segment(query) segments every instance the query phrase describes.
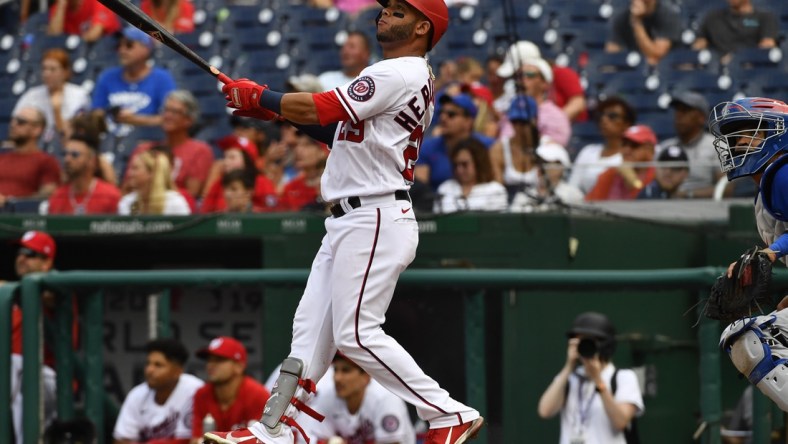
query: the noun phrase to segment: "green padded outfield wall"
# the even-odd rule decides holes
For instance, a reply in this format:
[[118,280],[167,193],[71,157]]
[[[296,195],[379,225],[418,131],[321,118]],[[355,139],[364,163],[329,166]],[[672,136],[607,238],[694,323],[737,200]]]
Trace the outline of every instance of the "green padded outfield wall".
[[[584,310],[607,312],[618,328],[621,339],[614,360],[622,366],[646,366],[649,370],[646,414],[639,422],[643,443],[689,442],[698,424],[698,357],[694,309],[698,295],[689,291],[607,291],[569,292],[536,290],[513,292],[491,292],[486,295],[488,404],[483,410],[490,420],[489,443],[557,443],[558,419],[543,421],[536,414],[537,399],[565,360],[566,340],[564,334],[574,317]],[[414,268],[647,269],[726,265],[756,240],[751,208],[734,209],[729,224],[666,224],[616,218],[558,214],[460,215],[420,218],[421,241]],[[189,218],[82,218],[6,216],[0,219],[0,240],[15,240],[25,229],[43,229],[53,234],[58,242],[58,269],[253,268],[308,268],[323,234],[323,219],[317,215],[287,214],[243,216],[208,216]],[[460,319],[462,311],[456,302],[463,289],[426,288],[397,292],[384,328],[410,350],[423,368],[460,399],[464,397]],[[262,378],[288,353],[293,315],[301,288],[263,290],[261,337],[251,341],[260,355],[255,377]],[[727,360],[723,360],[723,408],[732,408],[744,386]],[[13,244],[0,241],[1,278],[13,278]],[[209,323],[212,313],[203,313]]]

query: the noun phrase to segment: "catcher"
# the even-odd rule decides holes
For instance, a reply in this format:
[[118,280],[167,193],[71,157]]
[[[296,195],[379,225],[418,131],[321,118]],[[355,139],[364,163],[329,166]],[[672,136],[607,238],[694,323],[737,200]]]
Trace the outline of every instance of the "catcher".
[[722,333],[719,346],[729,354],[736,368],[784,411],[788,411],[788,365],[788,309],[788,295],[777,306],[777,310],[765,315],[753,316],[754,312],[762,312],[762,307],[769,305],[769,289],[772,263],[780,258],[785,263],[788,250],[788,192],[788,155],[788,136],[786,132],[788,105],[781,101],[765,98],[743,98],[734,101],[719,103],[710,114],[709,123],[722,171],[726,173],[729,180],[749,176],[759,185],[759,192],[755,202],[755,215],[760,236],[769,247],[764,249],[753,248],[744,253],[740,259],[729,266],[726,273],[718,279],[713,288],[706,311],[708,317],[732,323]]

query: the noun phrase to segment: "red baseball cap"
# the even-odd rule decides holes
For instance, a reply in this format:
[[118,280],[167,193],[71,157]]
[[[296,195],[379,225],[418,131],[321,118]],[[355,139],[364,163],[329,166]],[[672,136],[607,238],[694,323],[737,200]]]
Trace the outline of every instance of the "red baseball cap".
[[221,336],[211,340],[207,348],[200,349],[196,353],[197,357],[205,359],[210,355],[228,359],[243,363],[246,363],[247,359],[247,353],[245,347],[238,341],[231,337]]
[[224,151],[230,149],[239,149],[242,151],[247,153],[253,161],[256,161],[259,155],[257,145],[249,139],[244,137],[241,137],[231,134],[217,141],[218,147]]
[[18,242],[19,245],[41,254],[51,259],[55,259],[56,245],[54,240],[51,236],[44,232],[38,231],[26,231]]
[[639,144],[649,143],[653,145],[657,145],[657,138],[654,132],[649,126],[645,125],[635,125],[628,128],[623,135],[623,138]]

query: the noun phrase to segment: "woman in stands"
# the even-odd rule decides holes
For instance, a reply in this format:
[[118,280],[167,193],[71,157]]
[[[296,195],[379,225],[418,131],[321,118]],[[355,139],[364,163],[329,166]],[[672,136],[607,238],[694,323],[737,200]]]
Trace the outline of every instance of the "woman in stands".
[[460,211],[504,211],[507,207],[507,192],[502,184],[494,180],[492,168],[488,152],[484,144],[473,137],[459,143],[451,154],[451,161],[453,169],[453,177],[442,183],[438,188],[434,208],[434,213],[450,213]]
[[90,108],[90,98],[88,92],[80,86],[68,82],[71,74],[70,68],[71,64],[69,56],[65,50],[58,48],[54,48],[44,51],[41,62],[41,76],[43,84],[32,88],[23,94],[16,104],[12,115],[16,114],[17,110],[27,107],[34,107],[39,109],[45,114],[47,125],[43,137],[45,143],[53,142],[57,136],[62,137],[67,131],[67,122],[80,112]]
[[620,97],[609,97],[598,104],[596,113],[600,134],[603,140],[601,144],[590,144],[582,148],[576,157],[570,178],[568,183],[587,193],[595,186],[598,176],[608,168],[619,165],[624,161],[620,152],[623,144],[623,133],[636,122],[636,113],[630,104]]
[[128,177],[130,187],[133,191],[122,197],[118,205],[118,213],[122,215],[190,215],[191,211],[188,203],[181,193],[177,191],[171,177],[171,166],[166,154],[155,150],[148,150],[140,153],[132,158],[129,168]]
[[217,174],[213,174],[208,180],[200,211],[204,213],[220,212],[225,210],[227,205],[222,184],[223,176],[233,171],[240,170],[246,175],[250,177],[254,185],[252,199],[254,207],[262,211],[272,211],[277,204],[277,192],[274,183],[264,175],[259,173],[256,167],[258,155],[257,147],[254,142],[244,137],[231,135],[218,140],[217,145],[225,152],[220,164],[221,171]]

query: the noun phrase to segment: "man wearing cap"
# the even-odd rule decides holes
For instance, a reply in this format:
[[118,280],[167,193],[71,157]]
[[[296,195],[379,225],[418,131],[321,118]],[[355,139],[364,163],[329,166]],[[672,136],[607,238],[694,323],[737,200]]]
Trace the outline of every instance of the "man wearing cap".
[[36,107],[23,107],[14,113],[10,121],[8,137],[13,145],[13,150],[0,153],[0,209],[4,206],[10,198],[28,198],[37,199],[46,198],[56,189],[60,179],[60,168],[56,158],[42,150],[39,145],[39,140],[45,129],[46,123],[44,113]]
[[[52,271],[56,250],[55,240],[45,232],[37,231],[27,231],[18,242],[19,247],[15,262],[15,272],[19,279],[31,273],[46,273]],[[17,443],[23,442],[22,429],[22,397],[20,384],[22,376],[22,333],[23,313],[18,301],[15,301],[12,307],[11,332],[12,389],[11,400],[12,415]],[[54,354],[48,341],[44,342],[44,358],[42,374],[45,415],[47,423],[54,418],[56,394],[54,364]],[[55,305],[55,295],[48,291],[42,294],[42,307],[46,316],[51,318]],[[74,320],[76,328],[77,317],[75,315]]]
[[539,146],[536,150],[537,178],[537,184],[530,193],[519,192],[515,195],[510,206],[511,212],[524,212],[533,210],[535,207],[539,209],[550,209],[552,204],[558,202],[568,204],[578,204],[583,202],[584,196],[583,192],[575,186],[568,183],[564,180],[566,170],[571,167],[571,161],[568,153],[565,148],[556,143],[546,139]]
[[109,36],[119,31],[121,27],[121,23],[116,15],[97,0],[57,0],[54,2],[50,2],[48,31],[48,35],[60,35],[64,33],[81,36],[82,40],[89,43],[94,42],[103,36]]
[[166,338],[149,341],[146,346],[147,357],[144,372],[145,382],[134,387],[125,398],[117,419],[113,433],[114,444],[148,443],[153,444],[187,444],[192,436],[191,429],[192,425],[191,417],[194,394],[203,385],[203,381],[193,375],[184,373],[184,367],[189,355],[184,345],[176,339]]
[[449,154],[460,142],[468,138],[472,137],[480,141],[488,148],[494,143],[494,139],[473,131],[473,126],[478,110],[472,98],[467,94],[462,93],[455,95],[443,94],[437,99],[438,105],[436,109],[439,125],[437,132],[438,136],[425,139],[422,145],[414,172],[415,180],[429,184],[433,190],[437,190],[441,183],[451,178],[453,174]]
[[[164,140],[157,142],[144,142],[135,149],[131,157],[157,146],[171,152],[173,158],[172,177],[177,187],[184,190],[194,198],[200,196],[208,176],[213,160],[213,151],[209,145],[204,142],[191,137],[190,132],[199,119],[200,114],[199,105],[192,93],[186,90],[175,90],[168,93],[161,111],[161,126],[165,136]],[[128,189],[127,177],[129,172],[127,168],[124,189]]]
[[333,359],[333,387],[316,397],[311,407],[318,411],[327,412],[325,420],[319,423],[315,421],[309,423],[311,428],[308,433],[312,437],[317,439],[318,444],[333,443],[332,439],[342,443],[415,444],[416,436],[405,402],[384,388],[354,362],[338,352]]
[[214,420],[214,430],[234,430],[244,428],[258,420],[270,393],[263,385],[244,373],[247,363],[247,352],[243,344],[231,337],[223,336],[213,339],[206,348],[197,351],[196,356],[206,361],[207,383],[195,393],[192,420],[192,444],[201,444],[204,431],[204,424],[209,424],[205,420],[208,415]]
[[681,28],[682,20],[678,13],[664,0],[631,0],[629,8],[623,10],[614,16],[611,22],[610,34],[605,47],[606,51],[612,53],[623,51],[639,51],[650,65],[654,65],[669,52],[672,45],[680,41]]
[[713,196],[715,186],[717,182],[723,175],[719,167],[719,163],[713,143],[715,138],[706,131],[706,120],[709,113],[709,104],[703,95],[689,91],[683,91],[674,95],[670,105],[674,111],[674,126],[677,136],[666,140],[657,147],[657,153],[661,153],[665,149],[676,145],[683,150],[689,163],[689,175],[679,189],[676,197],[691,198],[709,198]]
[[[548,95],[549,99],[562,109],[569,119],[573,121],[584,121],[588,119],[585,92],[582,86],[579,75],[572,68],[559,66],[548,60],[552,73],[552,81]],[[523,61],[527,59],[541,59],[542,55],[537,45],[529,41],[521,40],[510,46],[501,65],[496,72],[499,77],[506,79],[512,78]]]
[[521,82],[526,94],[534,98],[538,106],[538,125],[541,135],[550,137],[554,141],[566,147],[571,136],[571,124],[565,112],[547,97],[553,80],[552,70],[547,62],[542,58],[523,59],[520,71],[516,73],[516,81]]
[[[668,199],[680,197],[678,192],[679,188],[689,175],[689,169],[687,165],[687,156],[684,150],[678,146],[671,146],[662,149],[657,158],[658,165],[656,169],[656,175],[654,180],[646,185],[637,196],[638,199]],[[671,163],[667,165],[663,165],[663,163]]]
[[636,125],[628,128],[623,137],[622,155],[624,163],[618,167],[613,167],[608,169],[600,175],[594,187],[586,196],[586,201],[607,200],[622,200],[635,199],[643,187],[655,178],[655,168],[650,165],[654,157],[654,149],[657,143],[657,137],[651,128],[645,125]]
[[357,31],[352,31],[347,34],[347,37],[341,48],[339,55],[341,70],[324,72],[317,77],[322,88],[318,91],[327,91],[346,84],[350,82],[360,74],[363,69],[370,65],[371,50],[368,37],[363,32]]
[[154,47],[154,40],[140,29],[128,27],[123,30],[118,46],[118,55],[120,66],[105,69],[99,76],[93,93],[92,108],[102,110],[107,118],[108,132],[120,137],[128,135],[135,126],[153,126],[160,125],[162,121],[160,113],[166,97],[175,87],[175,81],[167,70],[149,65],[149,60]]

